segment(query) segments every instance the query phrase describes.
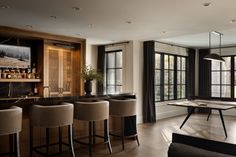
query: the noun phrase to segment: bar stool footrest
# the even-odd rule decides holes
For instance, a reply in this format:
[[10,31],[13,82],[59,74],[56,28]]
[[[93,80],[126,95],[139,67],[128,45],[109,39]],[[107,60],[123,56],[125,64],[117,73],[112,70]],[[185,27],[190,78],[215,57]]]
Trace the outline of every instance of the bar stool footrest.
[[[39,154],[42,155],[46,156],[45,155],[55,156],[60,154],[61,152],[54,153],[50,154],[47,154],[47,153],[40,150],[38,149],[44,148],[48,147],[47,146],[46,144],[42,145],[36,146],[33,147],[33,151],[34,151]],[[55,142],[57,143],[51,143],[48,145],[49,147],[52,146],[58,145],[61,143]],[[63,142],[60,144],[62,144],[66,146],[71,146],[67,143]]]
[[[74,139],[74,142],[85,145],[88,145],[89,147],[89,143],[84,142],[80,141],[83,139],[87,139],[90,137],[86,136],[85,137],[81,137],[76,139]],[[105,144],[109,142],[109,140],[107,139],[105,139],[107,138],[101,135],[93,135],[93,139],[95,137],[101,138],[106,140],[106,141],[101,142]],[[93,143],[92,145],[94,145]]]

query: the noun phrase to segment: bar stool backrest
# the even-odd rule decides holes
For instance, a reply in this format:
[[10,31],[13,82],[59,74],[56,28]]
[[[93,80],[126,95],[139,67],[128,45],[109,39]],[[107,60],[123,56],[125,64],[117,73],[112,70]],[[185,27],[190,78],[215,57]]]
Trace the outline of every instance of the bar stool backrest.
[[7,135],[17,133],[21,131],[22,127],[22,108],[14,106],[9,109],[6,109],[0,110],[0,135]]
[[70,125],[73,124],[74,105],[70,103],[64,103],[66,104],[58,105],[45,106],[39,105],[34,105],[32,106],[31,115],[31,125],[34,126],[39,127],[52,128]]
[[75,117],[80,120],[89,121],[97,121],[104,120],[109,118],[109,102],[107,101],[99,101],[97,102],[76,102],[75,104],[75,108],[76,112]]
[[111,116],[121,116],[123,117],[136,115],[136,99],[130,99],[122,100],[110,99],[109,101],[110,105],[109,110]]

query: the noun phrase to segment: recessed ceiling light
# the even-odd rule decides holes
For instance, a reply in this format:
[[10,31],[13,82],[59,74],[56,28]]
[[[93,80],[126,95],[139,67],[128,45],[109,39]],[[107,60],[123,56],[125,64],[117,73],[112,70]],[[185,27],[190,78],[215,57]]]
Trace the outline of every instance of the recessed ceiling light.
[[50,16],[50,18],[55,19],[58,17],[56,16]]
[[1,4],[0,7],[2,9],[9,9],[10,7],[11,6]]
[[81,34],[77,33],[74,35],[81,36]]
[[93,27],[93,24],[90,24],[88,25],[90,29],[91,28]]
[[81,9],[78,7],[74,6],[71,8],[75,11],[79,11]]
[[133,22],[131,21],[125,21],[125,23],[130,24]]
[[234,19],[229,22],[231,23],[236,23],[236,19]]
[[34,27],[31,25],[25,25],[26,28],[28,28],[32,29]]
[[202,6],[206,7],[211,6],[211,3],[209,2],[205,2],[207,3],[203,3]]
[[162,34],[168,33],[166,31],[162,31]]

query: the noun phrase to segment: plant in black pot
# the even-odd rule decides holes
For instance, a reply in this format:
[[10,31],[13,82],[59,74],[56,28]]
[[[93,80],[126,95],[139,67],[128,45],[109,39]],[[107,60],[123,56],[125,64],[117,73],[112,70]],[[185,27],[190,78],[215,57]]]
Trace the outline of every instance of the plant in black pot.
[[96,83],[102,83],[103,79],[102,74],[97,72],[94,68],[91,67],[93,66],[87,65],[89,66],[84,66],[82,69],[81,73],[81,77],[84,81],[84,89],[86,94],[84,95],[89,96],[91,96],[92,88],[92,81],[95,80],[98,82]]

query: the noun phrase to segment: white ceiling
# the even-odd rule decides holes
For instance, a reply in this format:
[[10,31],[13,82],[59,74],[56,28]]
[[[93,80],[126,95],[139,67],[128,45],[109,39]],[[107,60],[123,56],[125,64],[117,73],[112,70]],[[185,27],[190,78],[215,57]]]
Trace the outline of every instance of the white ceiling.
[[[224,45],[236,45],[236,23],[230,23],[231,20],[236,19],[236,0],[0,0],[0,5],[7,5],[11,8],[6,9],[0,8],[0,25],[22,28],[51,33],[86,38],[93,44],[101,44],[129,40],[154,40],[168,42],[185,46],[200,47],[206,47],[208,44],[208,32],[216,30],[224,34],[222,41]],[[211,2],[211,6],[205,7],[201,4]],[[72,10],[72,7],[80,7],[79,11]],[[32,24],[33,28],[25,27]],[[127,21],[133,22],[129,25]],[[56,19],[49,16],[56,16]]]

